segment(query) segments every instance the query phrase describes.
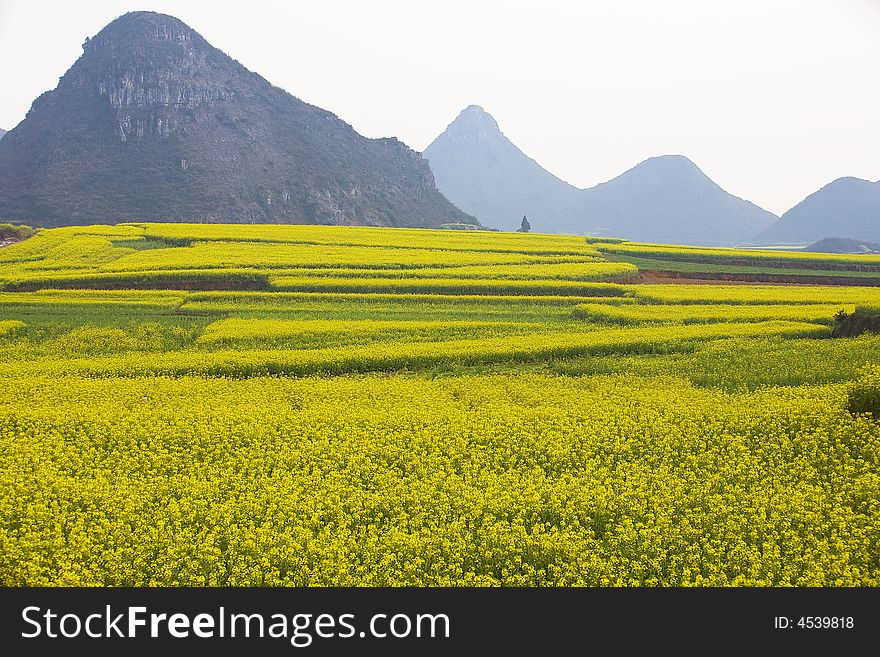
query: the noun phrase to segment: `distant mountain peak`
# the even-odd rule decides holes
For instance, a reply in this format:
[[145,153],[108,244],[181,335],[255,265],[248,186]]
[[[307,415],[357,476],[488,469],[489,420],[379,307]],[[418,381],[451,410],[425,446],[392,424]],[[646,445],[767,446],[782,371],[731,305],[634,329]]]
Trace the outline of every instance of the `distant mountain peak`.
[[698,169],[698,166],[686,156],[679,154],[662,154],[664,155],[654,156],[644,160],[641,164],[647,165],[675,167]]
[[670,154],[649,158],[611,180],[584,191],[583,230],[589,234],[605,235],[640,241],[731,246],[747,242],[759,231],[769,226],[777,217],[753,204],[727,192],[711,179],[690,159],[682,155]]
[[475,138],[480,140],[490,137],[495,137],[503,135],[495,119],[479,105],[470,105],[461,111],[454,121],[447,126],[446,133],[452,138]]
[[581,190],[556,177],[526,155],[502,133],[493,117],[480,106],[472,105],[465,108],[437,139],[426,148],[424,155],[430,162],[438,187],[445,196],[487,225],[507,230],[518,230],[524,213],[535,231],[604,235],[649,241],[730,245],[745,242],[774,221],[776,216],[726,192],[709,178],[693,161],[678,153],[648,158],[617,177],[590,189]]
[[136,11],[127,13],[113,20],[91,39],[87,38],[83,46],[84,53],[107,51],[117,54],[121,51],[127,54],[145,47],[153,47],[163,42],[180,44],[188,51],[198,50],[205,51],[215,50],[199,33],[175,17],[154,12]]
[[840,238],[874,241],[880,240],[880,185],[860,178],[849,176],[839,178],[825,185],[782,215],[779,220],[756,237],[758,242],[777,244],[801,244],[823,239],[830,234]]
[[493,117],[482,107],[475,104],[471,104],[462,110],[454,122],[461,120],[468,120],[478,122],[482,122],[497,128],[497,123]]
[[860,186],[874,184],[869,181],[864,179],[852,176],[843,176],[832,181],[825,187],[834,186]]
[[547,171],[524,153],[503,134],[494,118],[479,105],[470,105],[463,110],[425,150],[423,155],[429,161],[438,187],[448,198],[455,197],[457,206],[471,214],[478,212],[482,216],[481,223],[506,230],[520,229],[522,216],[526,213],[536,230],[546,232],[576,217],[581,192]]
[[683,155],[670,154],[668,155],[658,155],[644,160],[629,170],[632,171],[637,170],[646,171],[654,171],[660,174],[666,174],[678,176],[685,174],[698,174],[701,176],[707,176],[693,161]]
[[[677,154],[667,154],[648,158],[612,179],[585,191],[589,196],[595,190],[601,194],[613,187],[626,186],[629,194],[647,194],[657,199],[662,196],[674,204],[675,197],[683,198],[696,194],[698,189],[704,194],[710,191],[727,193],[708,176],[691,160],[685,156]],[[625,234],[615,236],[637,239]],[[775,219],[775,215],[767,224]]]
[[173,28],[189,32],[196,32],[179,19],[169,15],[150,11],[130,11],[118,17],[106,25],[96,36],[120,29],[134,29],[141,30],[145,38],[164,40],[169,39],[168,29]]

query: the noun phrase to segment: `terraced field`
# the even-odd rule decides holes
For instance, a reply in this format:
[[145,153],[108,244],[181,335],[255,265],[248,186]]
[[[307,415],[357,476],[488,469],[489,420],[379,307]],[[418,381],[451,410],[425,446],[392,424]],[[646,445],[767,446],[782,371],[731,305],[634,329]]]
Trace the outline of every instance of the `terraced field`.
[[848,279],[880,276],[880,262],[868,256],[830,256],[640,245],[572,236],[308,226],[134,224],[45,230],[0,252],[0,585],[662,585],[880,585],[880,387],[880,335],[830,338],[838,313],[873,313],[880,307],[880,288],[872,285],[656,285],[639,283],[638,258],[693,264],[702,278],[714,267],[783,269],[799,277],[805,270]]
[[643,271],[642,279],[652,280],[658,277],[678,279],[695,279],[705,281],[733,281],[774,283],[871,286],[880,285],[880,256],[869,255],[830,254],[800,251],[714,248],[647,244],[624,242],[594,242],[595,247],[614,261],[634,265]]

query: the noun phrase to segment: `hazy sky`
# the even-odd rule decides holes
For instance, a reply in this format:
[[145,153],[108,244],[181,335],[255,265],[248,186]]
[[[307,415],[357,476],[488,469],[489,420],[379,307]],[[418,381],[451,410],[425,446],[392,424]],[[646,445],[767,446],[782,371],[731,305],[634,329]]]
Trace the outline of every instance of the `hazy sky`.
[[851,175],[873,180],[880,178],[880,0],[607,0],[504,2],[473,0],[330,0],[267,2],[87,0],[79,3],[30,0],[0,0],[0,127],[10,129],[23,118],[34,98],[51,88],[81,53],[81,44],[115,17],[130,10],[153,10],[175,15],[241,63],[298,97],[332,111],[368,137],[395,136],[420,151],[468,104],[480,104],[493,115],[509,138],[551,172],[580,187],[606,181],[650,156],[668,153],[686,154],[722,187],[779,214],[836,177]]

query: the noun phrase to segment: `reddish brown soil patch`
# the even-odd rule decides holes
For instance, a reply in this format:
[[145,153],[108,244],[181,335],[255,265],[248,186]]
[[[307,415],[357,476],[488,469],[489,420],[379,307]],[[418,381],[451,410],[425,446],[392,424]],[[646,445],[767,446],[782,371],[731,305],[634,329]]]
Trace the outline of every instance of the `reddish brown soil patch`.
[[[825,261],[812,262],[808,260],[779,260],[765,259],[761,266],[771,268],[784,269],[788,268],[801,270],[808,269],[836,270],[846,272],[855,269],[860,271],[875,272],[880,271],[880,265],[864,263],[856,265],[850,262],[840,263]],[[753,267],[757,264],[754,260],[729,258],[688,258],[684,260],[674,255],[662,254],[653,254],[649,257],[654,260],[677,262],[687,262],[695,264],[720,265],[738,267]]]
[[829,285],[852,286],[880,286],[880,278],[833,276],[802,276],[771,274],[748,273],[706,272],[686,272],[655,270],[640,270],[637,275],[622,282],[637,284],[658,284],[745,285]]

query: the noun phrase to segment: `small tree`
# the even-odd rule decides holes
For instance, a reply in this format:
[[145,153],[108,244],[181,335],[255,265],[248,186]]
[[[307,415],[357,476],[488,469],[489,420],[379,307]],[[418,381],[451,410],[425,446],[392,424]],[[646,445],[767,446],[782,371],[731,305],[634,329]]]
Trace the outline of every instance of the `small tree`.
[[516,232],[521,232],[526,233],[530,231],[531,227],[526,215],[524,214],[522,220],[520,229]]

